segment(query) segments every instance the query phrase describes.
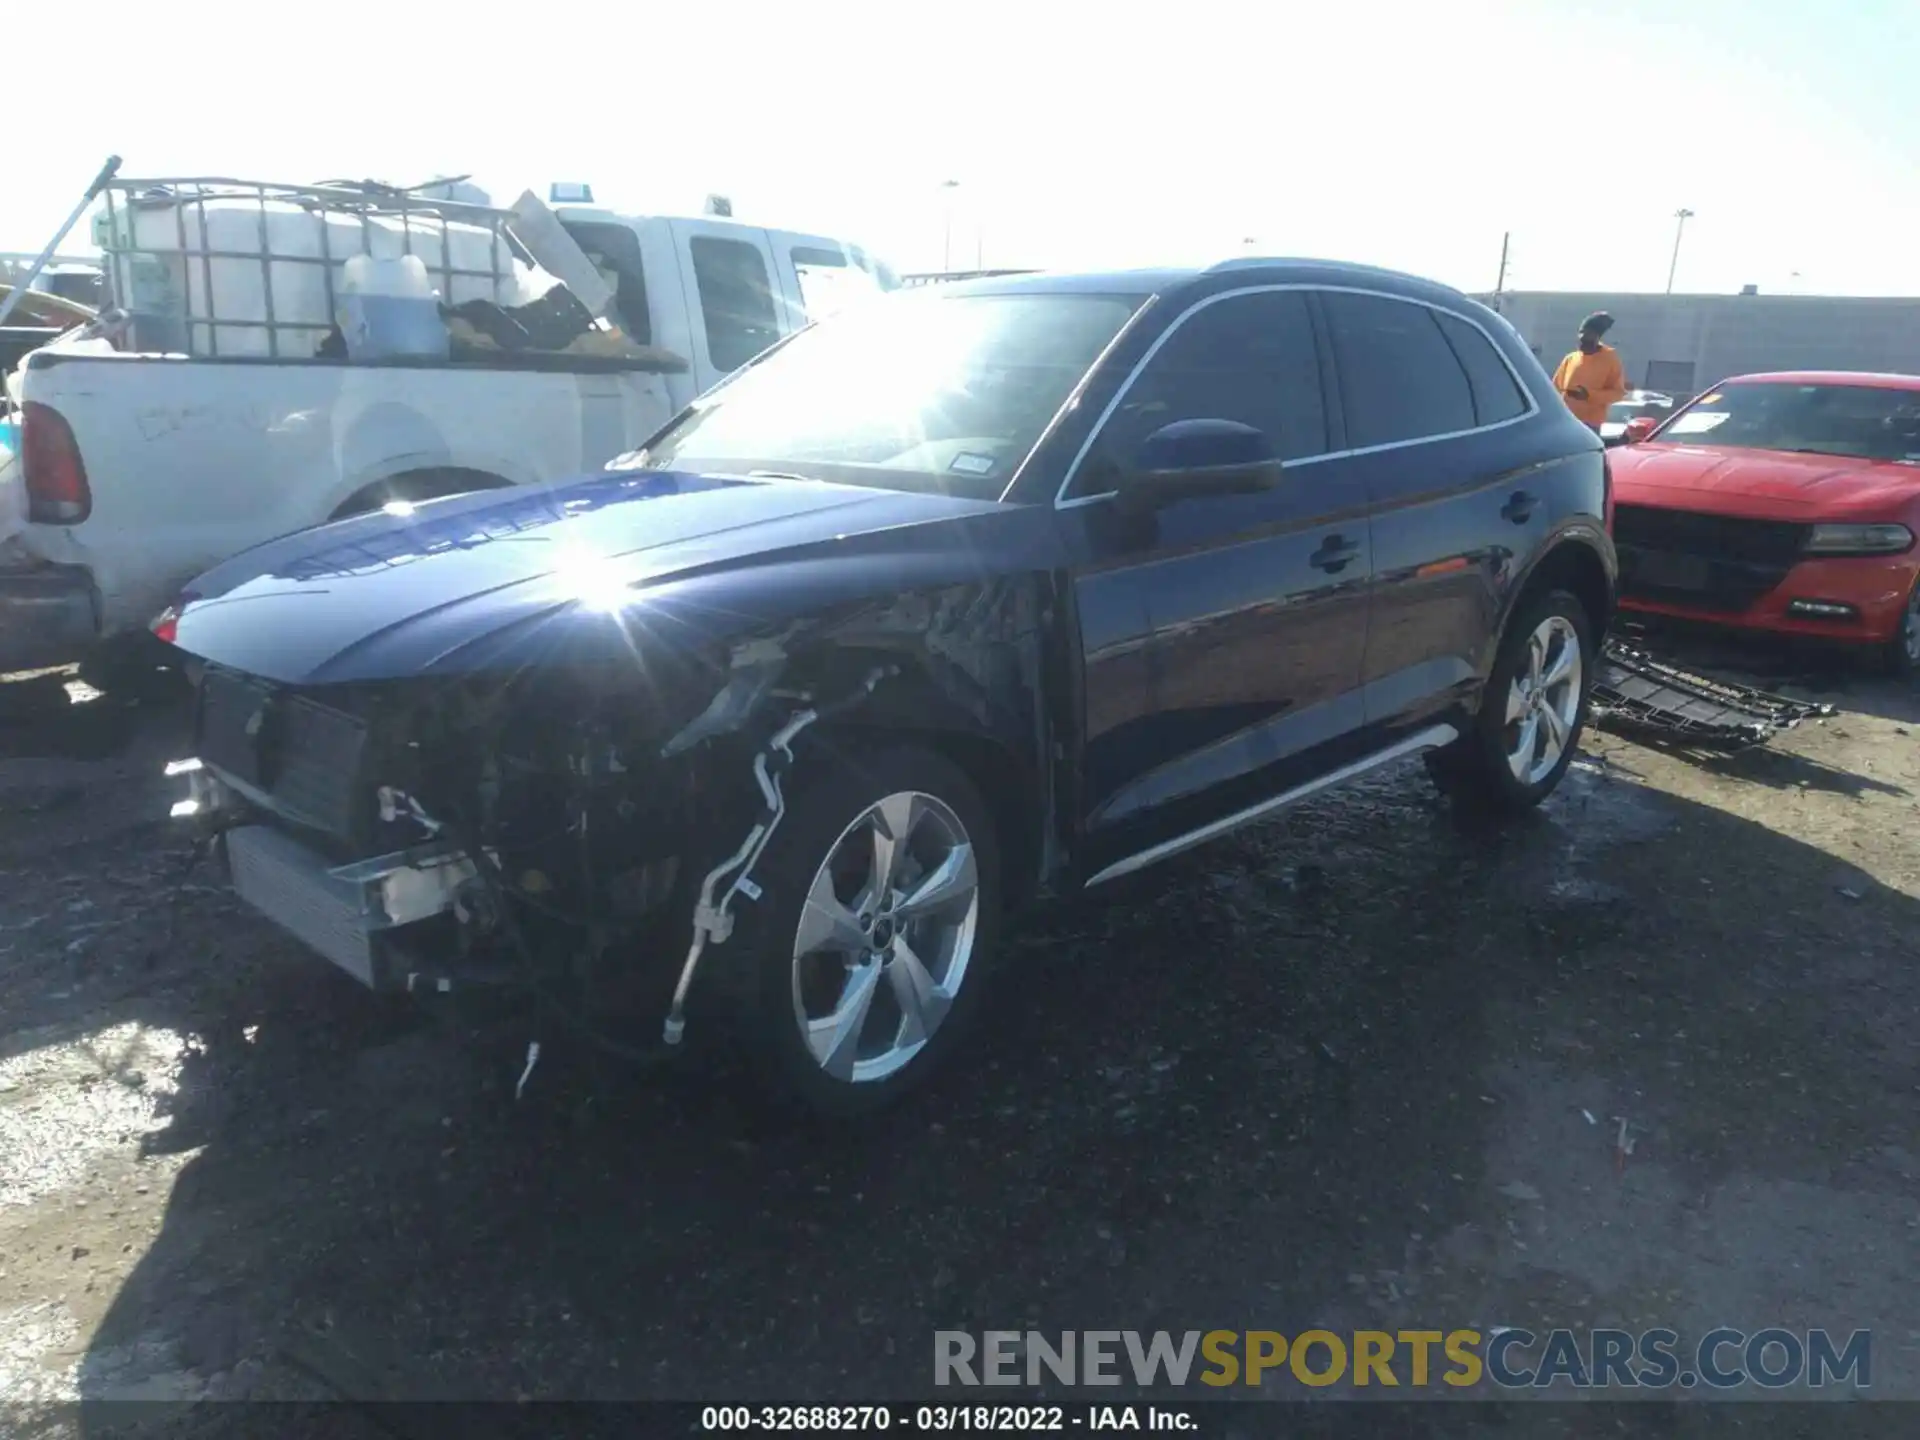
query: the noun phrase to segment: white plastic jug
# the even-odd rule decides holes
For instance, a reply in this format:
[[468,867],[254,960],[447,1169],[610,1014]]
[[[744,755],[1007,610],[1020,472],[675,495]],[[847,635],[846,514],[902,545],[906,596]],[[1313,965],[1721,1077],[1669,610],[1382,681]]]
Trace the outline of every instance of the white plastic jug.
[[420,258],[411,254],[390,259],[356,254],[343,266],[338,321],[350,359],[363,360],[405,358],[447,359],[450,341],[426,267]]

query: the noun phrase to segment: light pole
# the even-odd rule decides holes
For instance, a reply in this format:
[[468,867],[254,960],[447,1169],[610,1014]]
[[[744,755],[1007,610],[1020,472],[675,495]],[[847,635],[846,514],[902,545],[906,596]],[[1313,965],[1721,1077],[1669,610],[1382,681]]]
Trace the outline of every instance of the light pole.
[[958,188],[960,181],[949,179],[942,182],[940,187],[945,193],[945,207],[943,249],[943,271],[951,272],[951,249],[953,210],[952,192]]
[[1681,208],[1674,212],[1677,223],[1675,241],[1666,289],[1667,295],[1672,293],[1682,238],[1686,221],[1694,216],[1694,212],[1686,208]]

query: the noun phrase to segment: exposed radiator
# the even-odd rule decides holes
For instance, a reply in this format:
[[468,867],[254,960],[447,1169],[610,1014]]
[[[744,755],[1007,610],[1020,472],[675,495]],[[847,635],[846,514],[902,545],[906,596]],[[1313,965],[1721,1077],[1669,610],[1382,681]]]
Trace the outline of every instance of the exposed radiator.
[[205,763],[266,795],[275,809],[297,823],[344,839],[352,836],[355,797],[368,733],[359,718],[294,692],[241,675],[209,669],[201,687],[198,752]]
[[380,920],[368,913],[365,886],[333,878],[328,860],[291,838],[268,826],[243,826],[226,831],[225,841],[234,887],[242,899],[370,988],[377,986],[374,932]]

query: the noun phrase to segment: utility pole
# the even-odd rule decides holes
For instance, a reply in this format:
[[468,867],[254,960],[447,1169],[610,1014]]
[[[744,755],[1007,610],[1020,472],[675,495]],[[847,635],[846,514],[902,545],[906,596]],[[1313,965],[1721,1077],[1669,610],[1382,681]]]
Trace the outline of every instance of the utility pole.
[[1672,293],[1682,238],[1686,221],[1694,216],[1694,212],[1686,208],[1681,208],[1674,212],[1677,223],[1675,241],[1666,289],[1667,295]]
[[945,192],[945,211],[942,268],[944,272],[951,272],[951,252],[953,209],[952,192],[958,188],[959,182],[953,179],[943,181],[940,188]]
[[1494,309],[1499,312],[1504,289],[1504,282],[1508,267],[1510,232],[1504,232],[1498,274],[1494,296]]

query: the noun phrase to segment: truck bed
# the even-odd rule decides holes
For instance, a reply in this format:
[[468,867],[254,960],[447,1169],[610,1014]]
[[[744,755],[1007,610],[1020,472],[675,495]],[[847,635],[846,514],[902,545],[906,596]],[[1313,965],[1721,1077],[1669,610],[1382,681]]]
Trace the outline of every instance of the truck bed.
[[25,357],[28,369],[43,370],[80,361],[171,366],[345,368],[360,370],[421,370],[592,374],[641,373],[667,375],[684,373],[689,367],[686,359],[657,348],[641,348],[627,354],[609,355],[528,350],[465,351],[445,360],[410,358],[373,361],[331,357],[189,356],[131,352],[97,352],[71,353],[43,344],[58,331],[43,337],[42,346]]
[[[192,576],[255,544],[327,521],[345,504],[394,478],[454,472],[462,488],[543,483],[597,469],[665,424],[674,411],[667,378],[677,367],[662,351],[622,357],[518,353],[437,363],[368,364],[326,359],[211,359],[101,352],[100,343],[67,339],[32,353],[17,377],[21,400],[50,407],[68,422],[84,466],[91,505],[76,524],[24,523],[13,546],[29,560],[84,570],[96,593],[100,638],[145,627]],[[22,514],[20,466],[7,468],[0,517]]]

